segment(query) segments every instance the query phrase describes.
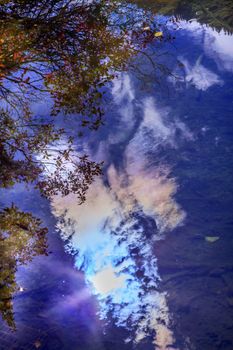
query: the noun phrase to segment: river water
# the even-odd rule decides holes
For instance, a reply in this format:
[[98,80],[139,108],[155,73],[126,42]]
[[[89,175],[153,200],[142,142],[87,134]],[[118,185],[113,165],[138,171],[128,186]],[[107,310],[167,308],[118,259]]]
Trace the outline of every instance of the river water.
[[[24,210],[31,211],[41,218],[49,228],[49,257],[36,257],[31,263],[18,269],[16,277],[21,290],[13,296],[13,306],[16,331],[11,331],[5,322],[1,321],[0,349],[28,349],[107,350],[132,349],[233,350],[233,240],[232,236],[233,166],[232,76],[233,72],[233,39],[231,34],[214,29],[193,19],[188,21],[181,20],[170,28],[176,40],[162,45],[154,42],[146,49],[153,61],[160,64],[161,70],[155,70],[148,57],[138,57],[129,71],[120,73],[109,86],[105,106],[105,123],[98,132],[85,136],[77,145],[87,150],[94,160],[104,160],[104,174],[93,183],[88,192],[86,202],[80,206],[73,194],[66,197],[55,196],[50,202],[41,198],[38,192],[20,185],[3,193],[3,201],[6,206],[13,201]],[[43,102],[34,108],[47,113]],[[75,135],[76,125],[74,120],[69,131]]]

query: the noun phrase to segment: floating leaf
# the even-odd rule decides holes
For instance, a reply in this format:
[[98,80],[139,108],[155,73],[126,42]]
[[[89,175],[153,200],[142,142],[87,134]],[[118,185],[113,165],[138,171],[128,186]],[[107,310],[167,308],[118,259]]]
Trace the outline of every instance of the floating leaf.
[[205,239],[207,242],[212,243],[217,242],[215,241],[219,240],[220,237],[218,236],[206,236]]
[[159,31],[161,32],[155,32],[154,35],[155,37],[159,37],[163,36],[163,32]]
[[37,349],[41,347],[41,343],[40,340],[36,340],[34,344],[35,348]]

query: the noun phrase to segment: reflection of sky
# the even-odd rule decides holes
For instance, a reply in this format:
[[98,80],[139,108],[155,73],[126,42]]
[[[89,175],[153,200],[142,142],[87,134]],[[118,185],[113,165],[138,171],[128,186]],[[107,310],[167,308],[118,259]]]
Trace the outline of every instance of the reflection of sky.
[[201,25],[195,20],[187,22],[185,21],[181,21],[180,25],[182,29],[184,29],[188,35],[190,35],[195,44],[200,43],[201,44],[205,54],[216,62],[219,70],[226,70],[232,72],[233,70],[233,36],[230,34],[228,34],[222,30],[219,32],[209,26]]
[[[125,339],[136,343],[152,335],[156,349],[171,349],[174,342],[173,335],[170,329],[170,316],[166,301],[166,294],[159,291],[159,277],[156,258],[153,253],[153,246],[166,232],[171,231],[184,222],[185,213],[174,198],[179,186],[176,179],[172,177],[171,168],[166,162],[158,157],[158,151],[162,148],[178,149],[180,140],[191,142],[196,138],[184,123],[174,115],[171,119],[171,110],[159,108],[156,99],[151,95],[143,95],[139,97],[140,92],[134,85],[132,77],[128,74],[122,74],[113,84],[111,92],[113,97],[114,113],[119,122],[107,131],[98,144],[97,150],[93,152],[98,159],[105,160],[106,166],[104,179],[98,179],[88,191],[86,202],[81,207],[77,203],[74,195],[65,198],[55,197],[52,202],[54,215],[59,218],[58,227],[65,242],[66,250],[75,255],[75,266],[84,272],[87,283],[92,291],[99,298],[99,314],[102,319],[108,320],[110,315],[115,321],[115,325],[127,328],[131,333],[131,338]],[[207,68],[202,51],[190,59],[183,52],[179,58],[183,65],[184,81],[187,88],[192,87],[205,93],[212,86],[223,86],[223,81],[219,74],[214,71],[212,66]],[[211,45],[208,49],[208,38],[212,37],[211,43],[214,51],[217,46],[218,36],[222,36],[195,23],[186,25],[184,29],[194,35],[198,45],[204,30],[203,50],[211,57]],[[229,51],[221,57],[224,69],[229,69],[228,61]],[[179,71],[173,71],[178,76]]]
[[[158,283],[160,278],[157,269],[157,261],[152,251],[154,242],[162,237],[164,232],[172,230],[183,222],[186,215],[174,199],[177,188],[176,180],[170,176],[170,168],[165,164],[152,165],[148,157],[148,152],[155,152],[160,145],[165,146],[176,147],[176,130],[180,131],[181,138],[192,139],[192,136],[184,124],[177,120],[170,122],[167,117],[167,112],[158,110],[153,97],[143,98],[142,103],[142,115],[140,124],[135,128],[135,96],[130,77],[125,73],[119,79],[114,82],[112,93],[116,107],[119,111],[119,117],[122,122],[118,130],[109,135],[101,144],[100,148],[104,148],[109,163],[105,179],[98,179],[88,191],[86,202],[81,206],[77,205],[75,196],[71,195],[65,198],[55,197],[53,201],[53,210],[56,216],[61,218],[58,224],[62,237],[66,242],[66,249],[75,255],[75,264],[77,268],[84,271],[86,279],[94,294],[98,295],[100,306],[100,317],[106,320],[110,314],[118,326],[123,326],[132,331],[132,338],[127,340],[138,342],[150,335],[156,334],[154,342],[157,348],[164,349],[168,345],[173,343],[172,333],[169,329],[169,317],[165,293],[158,292]],[[133,128],[135,130],[122,155],[122,162],[124,166],[120,171],[111,161],[111,156],[107,150],[113,145],[123,141],[125,135],[130,135]]]
[[[58,198],[54,200],[55,214],[60,215],[65,207],[66,212],[62,221],[59,226],[65,239],[66,237],[66,225],[71,225],[74,231],[73,235],[69,242],[70,249],[75,252],[75,266],[85,272],[86,279],[92,288],[94,293],[98,295],[100,302],[100,317],[106,320],[109,313],[115,318],[116,324],[131,329],[135,327],[136,334],[132,336],[133,340],[138,341],[159,328],[158,317],[168,326],[168,316],[165,295],[156,290],[159,277],[157,270],[156,258],[152,254],[152,240],[146,236],[143,222],[144,214],[139,212],[134,216],[133,211],[128,211],[128,207],[122,206],[119,201],[115,200],[112,192],[99,182],[89,194],[86,203],[80,207],[75,204],[75,198],[70,198],[70,203],[65,203]],[[150,234],[156,233],[156,228],[152,225]],[[94,214],[96,209],[98,217]]]
[[[153,252],[153,246],[166,232],[171,231],[184,222],[185,213],[174,198],[178,189],[178,182],[172,175],[171,166],[159,156],[162,155],[157,151],[164,147],[166,153],[168,148],[180,152],[179,146],[182,139],[192,143],[196,138],[183,121],[184,115],[180,120],[170,108],[160,108],[151,90],[149,95],[142,93],[135,85],[131,76],[124,74],[113,83],[112,92],[114,100],[115,119],[110,119],[107,131],[98,143],[95,155],[98,159],[105,160],[106,168],[105,178],[97,180],[89,190],[86,203],[81,206],[77,205],[75,195],[64,198],[55,197],[53,201],[53,212],[59,218],[58,227],[65,242],[66,249],[74,254],[77,269],[84,271],[89,290],[83,286],[81,290],[76,280],[78,272],[74,273],[74,292],[63,298],[68,284],[65,280],[71,271],[64,270],[64,286],[61,297],[62,301],[56,299],[49,308],[46,304],[46,313],[53,319],[58,312],[61,317],[58,324],[68,309],[67,305],[76,307],[90,297],[89,292],[93,292],[99,300],[99,315],[105,320],[112,316],[118,326],[125,326],[131,333],[131,338],[126,340],[138,342],[150,335],[155,336],[154,341],[159,349],[172,348],[166,346],[173,343],[169,320],[170,316],[166,301],[166,294],[158,291],[160,277],[158,273],[156,257]],[[222,70],[231,71],[232,56],[230,42],[233,38],[195,23],[185,23],[184,29],[177,33],[177,39],[183,46],[178,52],[185,69],[185,89],[196,89],[207,95],[213,86],[220,90],[223,82]],[[205,116],[210,117],[208,113],[202,117],[191,115],[197,134],[206,121]],[[50,276],[54,276],[54,269],[60,273],[62,268],[55,260],[52,265]],[[84,302],[84,317],[89,328],[91,316],[86,318],[87,308]],[[181,103],[193,104],[193,100],[185,96]],[[54,286],[47,293],[52,298],[58,286]],[[75,332],[69,332],[67,339],[78,336]],[[206,57],[213,58],[216,65],[207,61]],[[69,313],[64,322],[71,319],[70,323],[74,322]],[[182,36],[179,39],[180,32],[185,34],[186,42]],[[70,126],[76,132],[74,120]],[[208,124],[208,128],[213,127],[213,120]],[[192,35],[195,40],[191,42],[188,35]],[[22,285],[27,288],[27,284],[22,279]],[[21,200],[23,193],[17,193]],[[75,314],[74,317],[81,318],[80,314]],[[29,275],[30,281],[36,278]],[[63,277],[59,284],[63,285]],[[26,274],[23,269],[24,280]]]
[[[200,55],[193,66],[192,66],[187,60],[180,57],[180,61],[183,65],[185,73],[185,77],[184,82],[188,85],[186,86],[191,85],[195,87],[198,90],[206,91],[209,88],[214,85],[222,85],[223,81],[218,77],[218,75],[213,72],[205,67],[201,64],[201,57]],[[169,79],[175,83],[176,83],[176,79],[170,79],[172,78]],[[174,73],[177,75],[180,73],[176,72]]]

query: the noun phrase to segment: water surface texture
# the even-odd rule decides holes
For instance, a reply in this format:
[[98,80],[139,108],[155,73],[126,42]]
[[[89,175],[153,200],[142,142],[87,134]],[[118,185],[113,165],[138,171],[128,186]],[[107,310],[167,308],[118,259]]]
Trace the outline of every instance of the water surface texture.
[[[220,25],[215,14],[216,25],[197,12],[182,15],[178,6],[179,20],[175,23],[168,22],[168,29],[175,38],[172,42],[162,43],[151,41],[145,51],[150,56],[140,55],[134,59],[133,68],[119,73],[107,86],[106,99],[103,103],[105,115],[105,122],[98,131],[75,139],[77,150],[84,149],[97,161],[104,161],[103,174],[97,177],[88,189],[85,202],[80,206],[74,194],[53,196],[49,201],[39,195],[38,191],[19,184],[12,188],[1,192],[1,205],[9,205],[13,202],[40,217],[48,228],[49,256],[36,256],[29,264],[20,266],[16,273],[16,281],[20,288],[13,296],[12,307],[1,307],[0,349],[89,350],[153,350],[233,350],[233,220],[232,216],[233,200],[233,119],[233,84],[233,39],[228,18]],[[35,111],[46,115],[47,105],[44,100],[34,105]],[[77,136],[77,122],[69,121],[69,135]],[[163,69],[155,72],[153,62],[159,63]],[[68,145],[65,138],[59,145],[63,150]],[[168,17],[159,16],[159,20],[164,24]]]

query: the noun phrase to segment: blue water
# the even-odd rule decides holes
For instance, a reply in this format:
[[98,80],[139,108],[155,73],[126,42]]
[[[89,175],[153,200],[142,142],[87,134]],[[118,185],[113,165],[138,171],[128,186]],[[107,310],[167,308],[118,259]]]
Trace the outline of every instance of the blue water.
[[[233,62],[233,37],[223,32],[219,33],[195,21],[190,22],[180,21],[179,29],[174,32],[175,40],[162,45],[155,42],[147,49],[156,64],[160,64],[161,69],[154,70],[147,58],[141,55],[133,62],[131,70],[121,73],[108,88],[105,106],[105,124],[98,133],[87,134],[77,145],[88,150],[94,160],[104,160],[104,175],[91,186],[84,204],[79,206],[74,196],[52,198],[51,203],[41,198],[35,190],[28,190],[21,185],[3,195],[4,205],[13,201],[24,210],[30,210],[43,219],[49,230],[49,248],[51,252],[48,257],[37,257],[29,265],[20,267],[17,273],[17,282],[22,288],[14,297],[14,315],[17,331],[11,332],[5,322],[1,324],[0,349],[69,349],[73,350],[102,349],[130,349],[231,350],[233,346],[233,277],[232,198],[233,186],[233,162],[232,155],[233,115],[232,84]],[[73,120],[70,132],[75,132],[77,124]]]

